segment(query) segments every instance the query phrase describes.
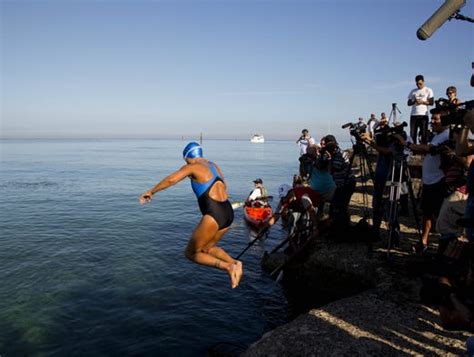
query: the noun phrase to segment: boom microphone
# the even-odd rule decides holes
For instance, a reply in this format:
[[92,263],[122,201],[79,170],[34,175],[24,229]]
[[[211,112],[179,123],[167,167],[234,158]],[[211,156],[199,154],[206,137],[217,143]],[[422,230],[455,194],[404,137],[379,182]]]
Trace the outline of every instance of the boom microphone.
[[466,0],[446,0],[430,18],[418,29],[417,34],[418,39],[423,40],[427,39],[442,25],[453,15],[462,7],[466,4]]

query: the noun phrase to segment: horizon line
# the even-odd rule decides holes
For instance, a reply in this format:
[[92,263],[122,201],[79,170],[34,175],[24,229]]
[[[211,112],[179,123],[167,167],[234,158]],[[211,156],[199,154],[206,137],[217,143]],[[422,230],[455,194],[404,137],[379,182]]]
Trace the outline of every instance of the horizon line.
[[[0,140],[158,140],[181,141],[187,141],[192,140],[199,141],[199,139],[185,138],[154,137],[120,137],[86,137],[88,136],[80,137],[71,137],[67,136],[61,137],[26,137],[18,136],[4,137],[0,136]],[[208,139],[203,139],[202,142],[209,141],[250,141],[250,139],[238,138],[210,138]],[[292,141],[292,139],[285,139],[274,138],[270,139],[265,139],[265,141]]]

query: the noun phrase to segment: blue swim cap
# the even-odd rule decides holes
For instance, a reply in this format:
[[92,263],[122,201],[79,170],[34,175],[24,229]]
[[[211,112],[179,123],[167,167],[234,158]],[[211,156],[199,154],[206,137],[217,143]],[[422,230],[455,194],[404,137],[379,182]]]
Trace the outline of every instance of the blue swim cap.
[[189,158],[199,158],[203,157],[203,151],[201,146],[196,142],[191,142],[186,145],[186,146],[183,151],[183,157],[184,159]]

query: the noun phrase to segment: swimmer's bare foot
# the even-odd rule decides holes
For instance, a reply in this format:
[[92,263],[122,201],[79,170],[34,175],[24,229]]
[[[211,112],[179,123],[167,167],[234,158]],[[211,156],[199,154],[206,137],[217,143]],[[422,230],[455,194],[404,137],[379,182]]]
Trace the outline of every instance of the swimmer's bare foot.
[[238,286],[243,274],[242,262],[238,261],[235,261],[235,263],[231,264],[228,269],[228,273],[231,280],[231,286],[233,289],[237,287]]
[[238,282],[237,280],[237,285],[239,284],[241,279],[243,275],[243,265],[241,261],[236,261],[236,263],[234,263],[237,267],[236,274],[237,272],[237,276]]
[[238,285],[237,273],[238,267],[236,263],[230,265],[227,271],[231,280],[231,285],[232,289],[236,288]]

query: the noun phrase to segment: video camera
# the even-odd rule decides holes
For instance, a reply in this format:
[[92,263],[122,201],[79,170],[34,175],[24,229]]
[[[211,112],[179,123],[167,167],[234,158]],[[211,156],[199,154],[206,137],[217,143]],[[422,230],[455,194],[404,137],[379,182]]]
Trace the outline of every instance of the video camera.
[[440,98],[435,101],[435,107],[430,112],[432,114],[441,113],[441,124],[444,126],[464,126],[465,124],[464,118],[468,112],[474,110],[474,100],[467,101],[462,103],[456,104],[451,103],[448,99]]
[[404,140],[405,139],[407,138],[403,137],[407,134],[404,132],[404,128],[408,126],[407,122],[402,122],[401,124],[391,127],[388,126],[388,125],[383,128],[378,129],[377,132],[378,135],[384,136],[389,139],[397,139],[393,136],[397,134],[402,136]]
[[378,128],[375,132],[375,140],[378,145],[382,146],[387,147],[391,145],[395,149],[396,153],[402,153],[405,147],[402,144],[398,136],[402,137],[403,141],[407,139],[407,134],[403,129],[409,125],[405,122],[400,124],[392,127],[386,126],[382,128]]
[[365,133],[367,128],[367,125],[358,123],[347,123],[341,126],[342,129],[350,128],[350,135],[354,136],[355,137],[357,141],[362,141],[361,134]]
[[331,160],[331,157],[330,148],[326,147],[321,147],[323,148],[319,149],[317,157],[315,161],[314,162],[314,166],[320,170],[326,170],[328,167]]
[[396,134],[400,134],[404,133],[404,128],[408,126],[407,122],[402,122],[401,124],[391,127],[387,127],[385,134],[390,137],[391,137]]
[[455,149],[455,142],[451,140],[446,140],[438,145],[432,146],[430,147],[429,152],[432,156],[437,155],[448,154],[449,152],[453,152],[454,154],[453,150]]

